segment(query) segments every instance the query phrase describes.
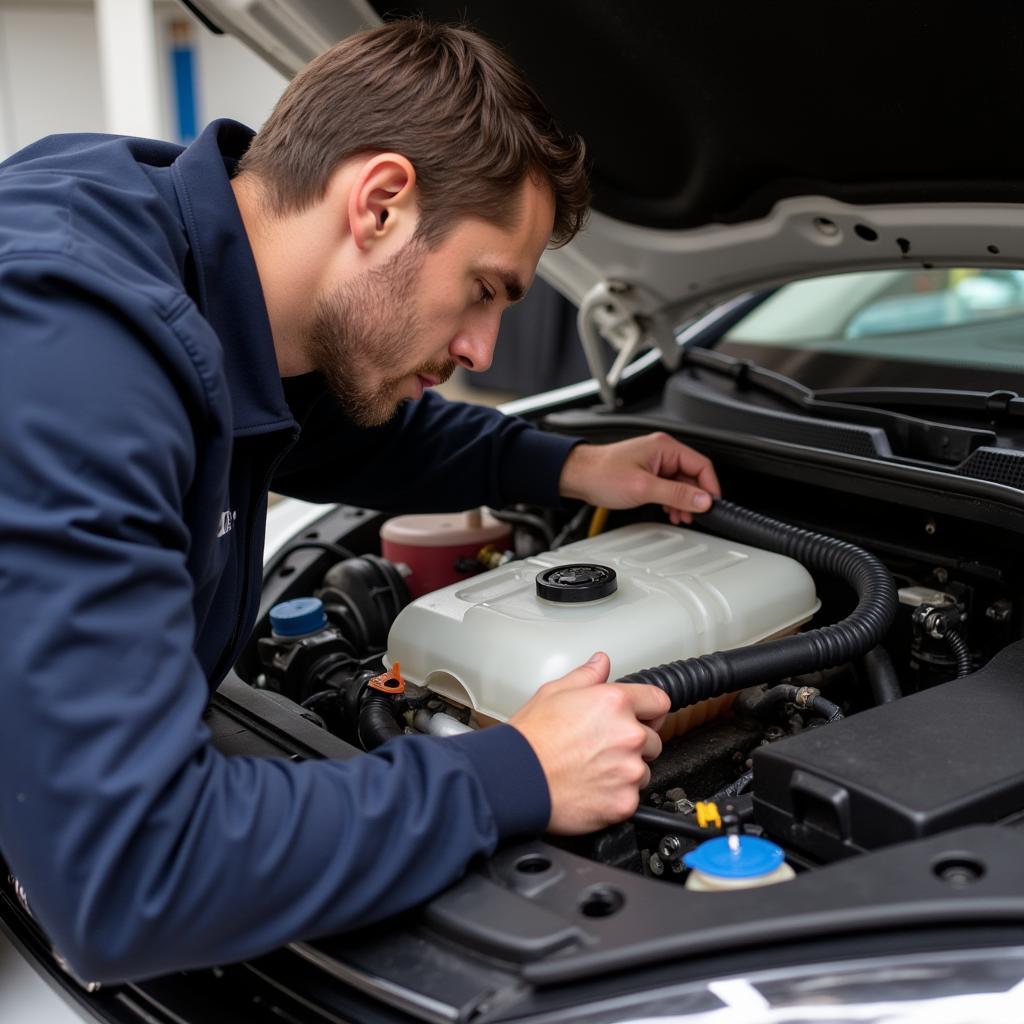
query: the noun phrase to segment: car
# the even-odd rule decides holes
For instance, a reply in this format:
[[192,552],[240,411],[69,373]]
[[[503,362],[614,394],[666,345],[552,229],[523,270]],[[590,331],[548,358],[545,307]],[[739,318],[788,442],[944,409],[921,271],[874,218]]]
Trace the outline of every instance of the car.
[[[617,675],[661,682],[678,708],[636,817],[591,836],[510,843],[424,906],[360,932],[292,945],[254,961],[103,988],[65,970],[11,883],[0,895],[3,931],[79,1010],[103,1021],[712,1021],[1015,1021],[1024,1011],[1024,260],[1024,146],[1011,128],[1024,41],[1011,5],[990,5],[968,19],[944,2],[832,6],[828,29],[819,10],[791,6],[424,3],[416,9],[436,20],[467,20],[511,52],[564,125],[585,135],[593,164],[594,210],[584,233],[542,259],[541,274],[575,304],[592,380],[505,406],[548,429],[602,442],[663,430],[713,457],[728,504],[680,529],[657,511],[494,509],[437,522],[391,520],[371,509],[283,501],[270,510],[260,623],[207,714],[217,744],[226,752],[348,758],[406,730],[447,734],[508,717],[539,683],[596,646],[608,646]],[[371,2],[189,0],[212,28],[233,33],[285,73],[391,8]],[[437,541],[458,526],[468,550]]]

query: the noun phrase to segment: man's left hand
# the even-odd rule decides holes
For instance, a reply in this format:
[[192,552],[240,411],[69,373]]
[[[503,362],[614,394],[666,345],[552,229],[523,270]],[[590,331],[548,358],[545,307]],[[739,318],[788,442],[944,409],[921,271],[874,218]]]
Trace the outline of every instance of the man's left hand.
[[563,467],[560,479],[560,493],[563,497],[581,499],[592,505],[615,509],[631,508],[648,503],[661,504],[674,524],[692,522],[692,514],[707,511],[713,497],[720,497],[720,487],[710,459],[663,433],[657,433],[608,445],[581,444],[572,449]]

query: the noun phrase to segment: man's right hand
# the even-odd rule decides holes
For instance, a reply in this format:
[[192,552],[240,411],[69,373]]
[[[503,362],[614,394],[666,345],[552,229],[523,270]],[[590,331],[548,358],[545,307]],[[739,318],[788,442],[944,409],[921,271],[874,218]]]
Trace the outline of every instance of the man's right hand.
[[573,834],[589,832],[628,818],[638,807],[640,790],[651,781],[647,763],[660,755],[662,744],[657,732],[670,708],[669,698],[661,689],[649,685],[607,683],[611,663],[606,655],[598,652],[586,663],[561,678],[545,684],[509,721],[529,742],[542,766],[549,788],[552,811],[548,829],[554,833]]

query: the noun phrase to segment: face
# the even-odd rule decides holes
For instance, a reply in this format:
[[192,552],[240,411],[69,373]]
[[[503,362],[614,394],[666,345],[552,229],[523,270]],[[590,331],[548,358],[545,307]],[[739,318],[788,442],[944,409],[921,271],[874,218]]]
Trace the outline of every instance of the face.
[[520,215],[512,227],[502,227],[475,217],[459,222],[440,245],[430,250],[414,239],[383,263],[319,296],[303,336],[310,363],[324,375],[347,416],[361,426],[385,424],[404,400],[419,398],[425,389],[447,380],[459,364],[472,371],[484,371],[490,366],[502,311],[524,295],[552,230],[553,202],[549,190],[528,180],[522,184]]

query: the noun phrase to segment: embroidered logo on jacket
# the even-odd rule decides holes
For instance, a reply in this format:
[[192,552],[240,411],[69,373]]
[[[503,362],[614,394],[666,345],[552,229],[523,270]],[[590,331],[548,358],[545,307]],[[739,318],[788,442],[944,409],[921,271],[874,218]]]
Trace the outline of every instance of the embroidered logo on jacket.
[[219,527],[217,535],[218,538],[222,537],[231,531],[237,518],[237,511],[228,509],[221,513]]

